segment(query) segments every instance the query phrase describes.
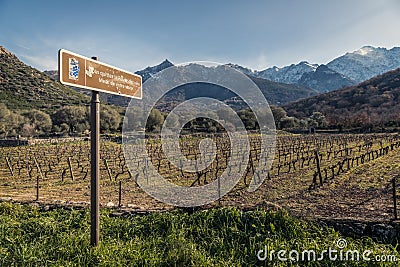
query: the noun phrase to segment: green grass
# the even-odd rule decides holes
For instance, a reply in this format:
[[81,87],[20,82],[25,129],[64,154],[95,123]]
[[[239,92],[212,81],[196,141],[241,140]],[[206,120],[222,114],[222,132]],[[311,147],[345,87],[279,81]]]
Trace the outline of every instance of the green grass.
[[[0,203],[0,266],[251,266],[256,265],[279,266],[380,266],[377,262],[329,261],[301,262],[259,261],[256,256],[257,252],[267,244],[269,250],[297,250],[312,249],[320,251],[329,247],[335,248],[335,242],[342,236],[334,230],[294,218],[282,212],[274,213],[260,210],[245,212],[235,208],[200,210],[191,214],[178,210],[170,212],[131,216],[126,218],[120,217],[110,217],[111,210],[102,210],[101,223],[101,245],[92,249],[89,244],[90,234],[89,211],[85,209],[68,211],[63,209],[41,212],[37,207],[7,203]],[[398,254],[392,245],[379,244],[368,238],[356,240],[347,237],[348,249],[372,250],[374,254]],[[391,266],[386,263],[382,266]]]

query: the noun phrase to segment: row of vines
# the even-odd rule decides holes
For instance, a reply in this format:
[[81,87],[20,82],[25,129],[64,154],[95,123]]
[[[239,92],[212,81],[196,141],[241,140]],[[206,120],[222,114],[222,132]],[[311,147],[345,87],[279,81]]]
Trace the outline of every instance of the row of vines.
[[[101,141],[101,185],[104,190],[111,187],[109,195],[115,199],[117,185],[122,183],[126,195],[139,190],[136,184],[136,179],[141,171],[145,175],[153,175],[140,166],[147,166],[151,163],[157,172],[170,181],[177,184],[187,186],[199,186],[207,184],[217,179],[228,168],[231,157],[237,157],[247,163],[237,190],[244,190],[254,175],[258,166],[260,157],[264,154],[271,155],[275,152],[272,167],[268,170],[257,174],[261,178],[271,181],[278,181],[283,178],[297,180],[301,180],[301,184],[306,185],[308,190],[314,190],[351,169],[386,155],[392,151],[400,148],[400,135],[396,134],[289,135],[278,135],[275,150],[268,146],[262,146],[260,136],[255,134],[249,137],[250,151],[247,158],[243,155],[232,155],[230,142],[228,137],[223,135],[213,136],[187,136],[181,138],[179,146],[172,144],[167,149],[168,143],[163,146],[159,139],[147,139],[146,147],[149,158],[142,155],[139,148],[136,152],[124,154],[121,144],[105,140]],[[35,196],[35,189],[40,181],[41,192],[51,191],[46,198],[62,198],[62,192],[69,196],[88,200],[90,173],[90,147],[89,142],[77,142],[36,145],[0,148],[0,197],[17,197],[29,199]],[[177,158],[173,161],[179,164],[174,164],[165,156],[164,149],[181,153],[193,162],[213,162],[206,168],[199,170],[198,166],[189,166],[196,171],[184,171]],[[216,146],[210,146],[208,151],[201,153],[199,147],[204,137],[212,138]],[[133,168],[128,169],[128,163]]]

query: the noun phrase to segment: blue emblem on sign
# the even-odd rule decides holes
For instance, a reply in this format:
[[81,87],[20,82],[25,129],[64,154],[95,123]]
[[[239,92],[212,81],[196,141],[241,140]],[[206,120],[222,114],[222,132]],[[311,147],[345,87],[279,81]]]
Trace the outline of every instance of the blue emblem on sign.
[[73,58],[69,58],[69,79],[74,80],[78,80],[79,74],[80,69],[79,62],[77,59]]

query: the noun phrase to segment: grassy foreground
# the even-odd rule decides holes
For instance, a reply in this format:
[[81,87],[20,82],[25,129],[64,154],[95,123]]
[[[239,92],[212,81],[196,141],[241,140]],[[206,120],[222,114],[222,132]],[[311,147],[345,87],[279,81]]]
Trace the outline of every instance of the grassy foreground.
[[[88,209],[71,211],[60,209],[44,212],[33,206],[6,203],[0,203],[0,266],[151,266],[250,266],[254,265],[279,266],[378,266],[396,266],[396,263],[383,263],[363,261],[316,261],[304,262],[278,261],[276,254],[274,262],[257,260],[257,252],[267,246],[269,251],[284,249],[288,251],[310,249],[320,251],[329,247],[336,248],[336,241],[342,236],[330,228],[324,228],[292,217],[282,212],[275,213],[260,210],[245,212],[235,208],[201,210],[190,214],[180,211],[131,216],[127,218],[119,217],[110,217],[111,210],[102,210],[101,225],[101,245],[97,248],[91,248],[89,244],[90,232],[90,218]],[[377,254],[393,254],[399,256],[394,246],[375,243],[370,238],[356,239],[346,238],[348,245],[346,249],[356,249],[362,251],[368,249],[372,251],[371,258]]]

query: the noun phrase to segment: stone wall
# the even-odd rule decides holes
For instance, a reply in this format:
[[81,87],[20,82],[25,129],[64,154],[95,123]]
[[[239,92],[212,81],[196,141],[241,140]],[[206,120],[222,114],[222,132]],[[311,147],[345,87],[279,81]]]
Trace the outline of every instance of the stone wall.
[[36,139],[0,139],[0,147],[21,146],[29,145],[46,144],[62,143],[69,142],[85,141],[89,141],[89,137],[67,137],[65,138],[56,138]]

